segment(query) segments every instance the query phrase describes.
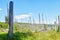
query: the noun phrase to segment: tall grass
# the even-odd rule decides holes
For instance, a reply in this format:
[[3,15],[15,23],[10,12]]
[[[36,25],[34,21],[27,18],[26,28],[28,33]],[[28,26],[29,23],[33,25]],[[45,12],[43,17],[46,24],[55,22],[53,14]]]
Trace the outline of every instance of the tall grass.
[[[10,40],[60,40],[60,32],[50,31],[46,32],[17,32],[13,33],[13,38],[11,39]],[[8,34],[6,33],[0,33],[0,40],[9,40],[8,38]]]

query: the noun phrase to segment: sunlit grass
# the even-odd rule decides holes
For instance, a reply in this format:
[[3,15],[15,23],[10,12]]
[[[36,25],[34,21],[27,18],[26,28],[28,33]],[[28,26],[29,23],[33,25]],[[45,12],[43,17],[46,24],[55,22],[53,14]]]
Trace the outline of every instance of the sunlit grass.
[[[46,32],[24,32],[26,33],[20,32],[16,32],[13,34],[13,38],[11,40],[60,40],[60,32],[50,31]],[[8,34],[5,32],[1,32],[0,35],[0,40],[9,40],[8,38]]]

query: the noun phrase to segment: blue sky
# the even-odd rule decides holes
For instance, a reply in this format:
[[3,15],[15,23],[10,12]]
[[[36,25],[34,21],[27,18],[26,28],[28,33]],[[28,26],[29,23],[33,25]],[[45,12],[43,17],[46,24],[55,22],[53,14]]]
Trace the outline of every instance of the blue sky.
[[[44,23],[51,23],[49,24],[54,23],[54,20],[55,22],[57,17],[60,13],[60,0],[13,0],[14,2],[14,17],[15,19],[13,20],[17,21],[22,22],[20,21],[24,22],[28,22],[29,21],[29,17],[32,17],[32,21],[34,17],[35,23],[39,23],[38,22],[39,18],[38,20],[38,15],[40,12],[41,20],[41,24],[42,22],[42,15],[43,13]],[[10,0],[0,0],[0,21],[4,21],[5,19],[6,14],[7,16],[7,4],[8,4]]]

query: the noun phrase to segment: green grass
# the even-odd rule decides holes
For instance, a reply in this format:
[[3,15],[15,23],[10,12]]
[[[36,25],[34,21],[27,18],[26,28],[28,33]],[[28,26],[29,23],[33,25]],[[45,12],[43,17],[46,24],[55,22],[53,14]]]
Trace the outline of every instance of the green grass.
[[[30,32],[24,32],[26,33],[22,32],[16,32],[13,34],[13,38],[11,39],[10,40],[60,40],[60,32],[50,31],[48,32],[32,32],[34,33]],[[0,33],[0,40],[9,40],[8,38],[8,37],[7,33]]]
[[[46,32],[38,32],[36,29],[35,32],[31,32],[31,30],[29,30],[29,24],[25,24],[24,22],[24,24],[22,23],[21,22],[20,27],[18,25],[14,25],[13,32],[14,30],[13,37],[13,38],[9,40],[11,40],[60,40],[60,32],[52,31],[53,30]],[[10,39],[8,37],[8,33],[2,31],[2,29],[5,29],[4,25],[1,29],[0,27],[1,32],[0,30],[0,40],[8,40]],[[36,28],[39,28],[38,25],[33,26]],[[1,24],[3,25],[2,22]],[[32,29],[34,29],[33,27]]]

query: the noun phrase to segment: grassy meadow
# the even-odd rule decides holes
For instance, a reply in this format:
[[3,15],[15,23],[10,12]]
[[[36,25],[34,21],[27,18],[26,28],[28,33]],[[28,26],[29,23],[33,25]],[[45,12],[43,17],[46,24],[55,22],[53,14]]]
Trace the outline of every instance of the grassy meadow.
[[[24,32],[26,33],[22,32],[17,32],[13,33],[13,38],[11,40],[60,40],[60,32],[48,31],[50,32]],[[8,34],[3,32],[4,33],[0,33],[0,40],[9,40],[8,38]]]
[[[8,38],[8,31],[1,31],[8,28],[8,27],[3,27],[3,26],[0,26],[0,29],[2,29],[0,30],[0,40],[60,40],[60,32],[58,32],[53,30],[50,30],[45,32],[45,31],[44,32],[40,32],[36,30],[34,32],[31,31],[31,29],[29,29],[30,28],[28,24],[21,23],[20,25],[16,25],[15,23],[13,29],[14,32],[13,32],[13,38],[11,39]],[[32,29],[35,28],[35,29],[39,27],[36,24],[35,27],[32,27]],[[5,23],[0,23],[0,25],[2,24],[7,26],[9,26],[6,24]],[[32,25],[33,26],[33,25]],[[36,27],[36,28],[35,28]]]

